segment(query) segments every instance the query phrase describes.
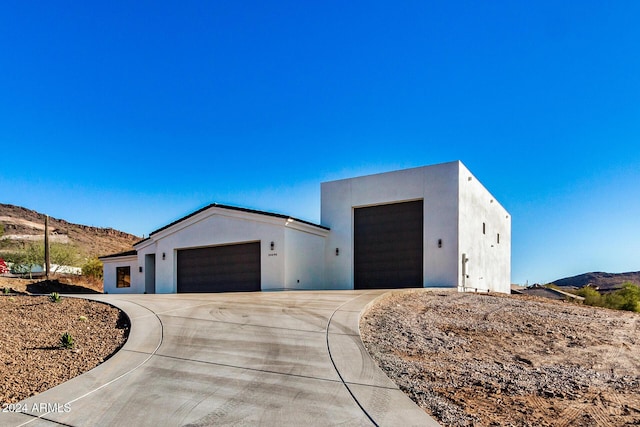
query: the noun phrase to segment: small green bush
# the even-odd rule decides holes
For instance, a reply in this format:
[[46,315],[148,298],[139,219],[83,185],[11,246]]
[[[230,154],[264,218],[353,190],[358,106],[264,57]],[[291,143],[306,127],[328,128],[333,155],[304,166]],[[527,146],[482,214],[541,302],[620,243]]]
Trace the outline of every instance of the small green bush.
[[50,301],[56,303],[60,302],[61,300],[61,299],[60,295],[56,292],[52,292],[49,296]]
[[80,315],[82,316],[79,316],[78,320],[84,322],[86,322],[88,320],[86,316]]
[[620,290],[615,293],[620,297],[619,304],[619,309],[629,311],[640,312],[640,287],[636,286],[629,282],[622,285],[624,286]]
[[102,280],[103,276],[103,263],[99,259],[95,258],[90,258],[92,259],[87,260],[85,264],[82,267],[82,274],[85,276],[100,280]]
[[575,292],[577,295],[585,298],[584,304],[592,306],[603,306],[602,296],[596,289],[587,286],[580,289]]
[[579,289],[574,293],[585,298],[584,304],[592,306],[606,307],[612,309],[640,312],[640,288],[629,282],[625,282],[619,290],[603,295],[596,290],[590,287],[586,287]]
[[72,336],[67,332],[66,332],[61,336],[60,341],[61,348],[62,347],[68,349],[72,349],[74,346],[74,340]]

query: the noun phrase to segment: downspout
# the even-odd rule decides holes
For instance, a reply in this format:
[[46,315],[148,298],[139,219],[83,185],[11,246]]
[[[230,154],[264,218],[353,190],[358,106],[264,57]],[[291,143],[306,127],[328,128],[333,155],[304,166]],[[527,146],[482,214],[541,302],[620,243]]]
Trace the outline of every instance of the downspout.
[[466,255],[467,254],[463,253],[461,263],[462,261],[462,291],[465,292],[466,290],[466,280],[468,277],[467,272],[466,265],[469,260]]

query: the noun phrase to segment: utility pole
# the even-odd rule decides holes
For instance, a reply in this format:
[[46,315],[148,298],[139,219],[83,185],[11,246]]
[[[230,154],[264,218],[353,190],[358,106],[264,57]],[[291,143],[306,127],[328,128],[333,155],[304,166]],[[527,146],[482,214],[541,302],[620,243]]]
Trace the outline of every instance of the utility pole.
[[50,270],[50,260],[49,237],[49,217],[47,214],[45,217],[45,232],[44,243],[45,265],[45,270],[46,280],[49,280]]

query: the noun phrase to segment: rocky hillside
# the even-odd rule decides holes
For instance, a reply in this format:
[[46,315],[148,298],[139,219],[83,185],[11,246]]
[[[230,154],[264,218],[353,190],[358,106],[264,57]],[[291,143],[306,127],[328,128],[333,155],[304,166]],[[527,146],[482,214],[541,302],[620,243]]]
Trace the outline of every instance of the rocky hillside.
[[620,288],[623,283],[630,282],[640,287],[640,271],[637,272],[632,272],[615,274],[600,272],[595,272],[587,273],[567,278],[560,279],[553,282],[551,282],[557,286],[564,287],[572,287],[581,288],[588,285],[596,287],[602,291],[606,291]]
[[[71,223],[61,219],[49,217],[50,241],[60,243],[74,245],[84,257],[100,256],[123,251],[131,249],[133,244],[141,239],[136,236],[110,228],[102,228]],[[44,231],[45,215],[36,211],[17,206],[6,204],[0,204],[0,231],[4,231],[0,237],[0,257],[2,252],[14,251],[20,248],[24,242],[43,241]]]

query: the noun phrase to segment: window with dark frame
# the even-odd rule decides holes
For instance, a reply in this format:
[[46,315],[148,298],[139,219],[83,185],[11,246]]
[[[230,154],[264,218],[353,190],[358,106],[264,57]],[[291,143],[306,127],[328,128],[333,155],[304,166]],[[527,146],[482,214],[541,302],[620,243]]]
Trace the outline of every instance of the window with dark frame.
[[127,288],[131,286],[131,281],[130,279],[131,275],[130,266],[126,266],[122,267],[116,267],[116,279],[117,277],[116,286],[118,288]]

